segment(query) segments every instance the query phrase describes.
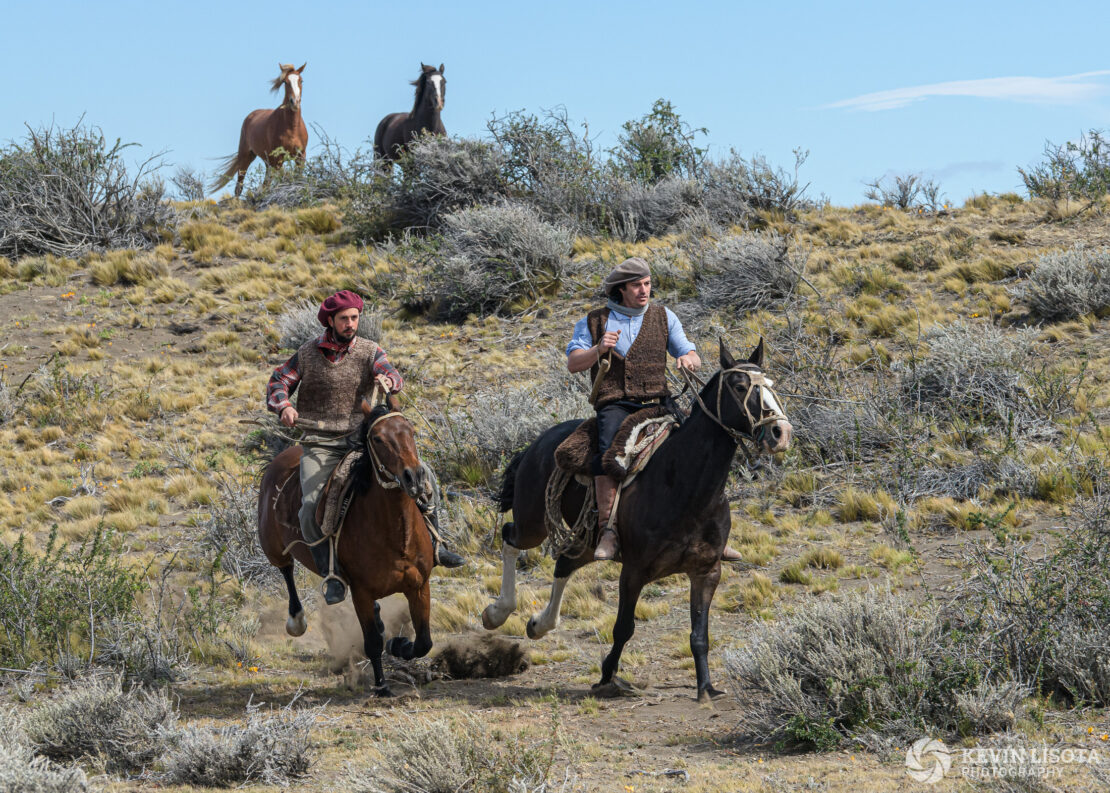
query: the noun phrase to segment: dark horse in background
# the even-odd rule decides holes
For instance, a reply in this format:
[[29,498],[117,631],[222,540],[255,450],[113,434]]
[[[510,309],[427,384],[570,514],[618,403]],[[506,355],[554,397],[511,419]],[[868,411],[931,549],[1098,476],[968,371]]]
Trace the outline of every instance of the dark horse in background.
[[374,138],[375,158],[391,161],[397,160],[405,146],[423,131],[438,135],[447,135],[441,119],[441,112],[444,106],[446,89],[443,63],[438,69],[421,63],[421,75],[411,84],[416,87],[414,105],[410,113],[399,112],[385,116],[377,127]]
[[222,173],[210,188],[213,192],[223,187],[237,173],[237,181],[234,193],[238,198],[242,191],[246,171],[256,157],[261,157],[266,165],[265,185],[269,182],[271,168],[281,168],[286,160],[292,158],[299,166],[304,164],[308,140],[308,133],[301,115],[302,75],[306,62],[298,70],[291,64],[279,64],[281,74],[273,81],[271,90],[275,92],[284,85],[284,100],[277,109],[257,109],[248,114],[242,124],[238,151],[225,160]]
[[[354,494],[340,530],[336,550],[339,565],[346,573],[355,610],[363,632],[365,653],[372,663],[378,695],[389,696],[382,669],[383,646],[394,656],[407,659],[425,656],[433,646],[430,631],[430,575],[433,564],[433,549],[423,516],[414,499],[422,493],[426,474],[416,451],[413,426],[397,409],[396,399],[390,395],[385,405],[372,408],[363,401],[364,421],[355,437],[366,453],[354,472]],[[265,469],[261,485],[258,508],[258,531],[260,544],[270,563],[281,570],[289,592],[288,634],[301,636],[308,627],[293,577],[294,558],[310,571],[319,574],[308,547],[302,541],[298,517],[301,500],[299,469],[302,447],[291,446],[276,456]],[[377,600],[397,592],[405,593],[415,633],[415,642],[400,636],[385,644]]]
[[[696,670],[698,701],[705,703],[722,693],[710,684],[708,661],[708,611],[721,575],[720,558],[731,529],[730,509],[723,490],[740,437],[751,440],[762,454],[780,453],[789,446],[792,428],[762,372],[764,346],[762,340],[747,362],[737,363],[721,341],[720,370],[704,386],[688,417],[659,448],[646,467],[623,491],[616,510],[622,566],[619,582],[619,603],[611,650],[603,661],[601,679],[594,689],[611,686],[624,645],[633,636],[635,606],[645,584],[676,573],[685,573],[690,580],[691,644]],[[500,498],[501,512],[512,508],[514,520],[503,526],[503,572],[500,596],[482,612],[486,629],[498,628],[516,607],[515,568],[520,551],[541,545],[547,534],[544,517],[546,486],[555,466],[554,451],[581,422],[574,420],[551,427],[510,463],[505,473]],[[561,556],[556,561],[551,597],[545,611],[530,618],[526,628],[530,638],[538,638],[557,626],[562,595],[571,573],[594,560],[592,545],[575,557]],[[572,479],[564,492],[561,506],[564,519],[572,525],[582,506],[587,489]]]

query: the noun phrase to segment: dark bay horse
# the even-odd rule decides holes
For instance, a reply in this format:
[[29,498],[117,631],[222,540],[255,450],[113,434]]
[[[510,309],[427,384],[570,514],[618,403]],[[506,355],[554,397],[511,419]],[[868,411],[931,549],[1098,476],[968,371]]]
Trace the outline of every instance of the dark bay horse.
[[[660,447],[644,470],[624,489],[616,510],[622,566],[619,582],[619,601],[611,651],[603,661],[599,688],[611,685],[624,645],[633,636],[635,606],[644,585],[669,575],[685,572],[690,581],[691,632],[690,643],[695,663],[699,703],[724,693],[711,686],[708,664],[708,611],[720,577],[720,558],[731,528],[730,510],[723,490],[740,437],[752,441],[761,453],[775,454],[788,448],[793,430],[762,371],[764,349],[762,339],[747,362],[737,363],[721,341],[719,370],[701,390],[689,416]],[[501,511],[513,510],[513,521],[503,525],[503,570],[500,596],[482,612],[486,629],[498,628],[516,608],[515,567],[520,551],[541,545],[547,534],[544,518],[546,484],[555,467],[554,450],[580,423],[573,420],[551,427],[511,462],[505,472],[500,498]],[[594,560],[592,545],[575,557],[560,556],[556,561],[551,597],[544,612],[531,616],[526,628],[530,638],[537,639],[557,626],[562,595],[571,573]],[[572,479],[564,492],[561,509],[565,520],[572,525],[583,503],[586,489]]]
[[281,74],[273,81],[271,90],[275,92],[284,85],[283,103],[277,109],[257,109],[247,115],[242,125],[238,151],[224,161],[224,171],[212,185],[212,192],[224,187],[236,173],[235,197],[240,196],[246,171],[256,157],[262,158],[266,166],[265,185],[269,182],[272,168],[281,168],[286,160],[292,158],[298,165],[303,165],[308,142],[308,133],[301,115],[302,73],[307,63],[296,69],[290,64],[279,64]]
[[[364,635],[364,651],[373,666],[377,694],[389,697],[382,670],[383,625],[379,617],[378,599],[400,591],[405,595],[416,636],[414,642],[402,637],[392,638],[385,647],[391,655],[405,659],[425,656],[431,648],[429,579],[433,563],[433,549],[423,516],[414,500],[423,490],[425,473],[417,453],[412,424],[398,412],[395,398],[389,396],[386,405],[372,408],[363,401],[364,421],[356,437],[367,453],[353,472],[355,492],[340,531],[336,551],[338,561],[347,576],[353,604]],[[281,570],[289,592],[288,634],[301,636],[308,627],[293,577],[294,558],[310,571],[319,574],[309,549],[301,540],[298,516],[301,500],[299,469],[302,447],[291,446],[276,456],[267,467],[262,478],[258,509],[259,542],[270,563]]]
[[439,135],[447,135],[441,119],[441,112],[444,106],[446,89],[443,63],[438,69],[421,63],[421,74],[412,84],[416,87],[413,110],[407,114],[403,112],[390,114],[384,117],[377,127],[374,139],[375,158],[391,161],[395,161],[408,143],[424,131]]

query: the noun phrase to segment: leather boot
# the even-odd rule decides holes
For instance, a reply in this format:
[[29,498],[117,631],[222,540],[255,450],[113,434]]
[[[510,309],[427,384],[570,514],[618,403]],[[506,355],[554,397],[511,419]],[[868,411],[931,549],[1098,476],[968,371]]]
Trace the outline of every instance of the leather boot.
[[[330,541],[326,541],[310,547],[311,552],[319,574],[322,578],[328,576],[329,572],[337,577],[341,572],[337,562],[334,570],[331,569],[330,546]],[[343,601],[346,596],[346,584],[339,578],[327,578],[324,590],[325,601],[329,605],[334,605]]]
[[610,517],[616,493],[617,483],[610,476],[596,476],[594,480],[598,507],[599,525],[602,530],[599,542],[595,550],[594,559],[600,561],[616,560],[619,555],[619,540],[615,529],[608,527]]
[[726,544],[721,554],[721,561],[726,562],[740,562],[744,560],[741,554]]
[[433,566],[441,566],[447,568],[455,568],[466,564],[465,558],[447,549],[445,541],[437,540],[437,535],[442,539],[442,533],[440,532],[437,512],[432,501],[428,500],[417,500],[417,504],[425,518],[433,546]]

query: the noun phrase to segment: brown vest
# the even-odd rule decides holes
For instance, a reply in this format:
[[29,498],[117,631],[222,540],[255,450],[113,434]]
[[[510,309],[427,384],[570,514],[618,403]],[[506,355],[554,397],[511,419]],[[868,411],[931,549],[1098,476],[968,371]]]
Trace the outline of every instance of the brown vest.
[[374,380],[372,368],[377,346],[374,342],[358,337],[351,342],[346,356],[336,364],[328,361],[312,339],[297,350],[300,379],[297,394],[297,410],[300,417],[318,423],[321,430],[327,432],[346,433],[358,427],[363,418],[360,406],[362,397],[370,395]]
[[[666,381],[668,330],[666,311],[661,305],[651,304],[644,315],[640,331],[625,356],[619,355],[614,348],[611,352],[611,365],[602,383],[594,406],[597,410],[609,403],[622,399],[644,401],[666,397],[669,392]],[[587,326],[594,344],[598,343],[604,333],[609,314],[609,307],[604,307],[590,312],[587,316]],[[597,379],[598,367],[596,363],[591,369],[591,379]]]

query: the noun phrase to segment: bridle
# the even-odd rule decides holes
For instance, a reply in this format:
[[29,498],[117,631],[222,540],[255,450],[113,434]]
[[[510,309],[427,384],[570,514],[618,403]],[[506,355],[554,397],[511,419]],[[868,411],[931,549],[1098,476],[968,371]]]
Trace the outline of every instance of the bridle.
[[[743,451],[749,463],[754,463],[754,456],[743,441],[759,444],[764,442],[768,426],[778,421],[789,421],[780,408],[781,402],[772,387],[773,383],[756,365],[748,363],[720,370],[716,402],[716,412],[711,411],[702,399],[700,391],[705,385],[696,375],[684,368],[679,370],[703,412],[729,435]],[[739,408],[748,420],[750,431],[744,432],[727,425],[722,419],[722,399],[726,387]],[[745,373],[749,380],[749,385],[742,398],[728,380],[727,375],[734,373]],[[761,406],[760,417],[754,416],[747,405],[755,388],[760,388],[759,401]],[[770,406],[764,394],[771,394]],[[761,414],[765,411],[769,412],[766,417]]]

